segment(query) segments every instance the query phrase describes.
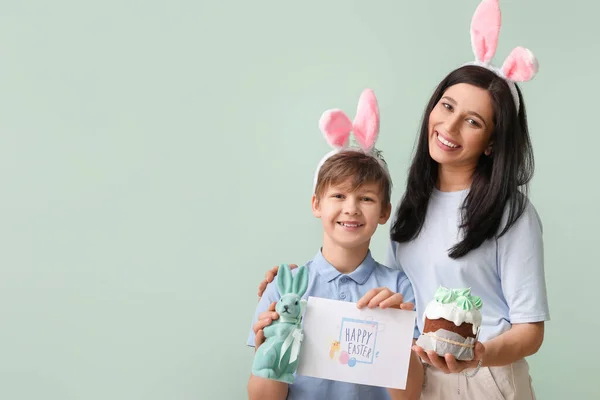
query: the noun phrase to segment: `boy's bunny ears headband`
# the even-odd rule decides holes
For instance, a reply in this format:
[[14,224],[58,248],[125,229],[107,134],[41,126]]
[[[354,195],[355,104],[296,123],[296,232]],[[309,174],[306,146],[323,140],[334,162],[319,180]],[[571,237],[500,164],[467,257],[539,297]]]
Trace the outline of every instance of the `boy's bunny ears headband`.
[[[333,155],[346,150],[361,151],[375,158],[382,166],[385,172],[389,174],[386,164],[380,157],[378,152],[375,147],[379,132],[379,112],[377,100],[372,89],[365,89],[360,96],[354,120],[351,120],[341,109],[331,109],[324,112],[321,117],[319,123],[319,127],[329,145],[334,149],[323,157],[316,170],[313,183],[313,191],[315,189],[320,169],[326,160]],[[350,136],[351,132],[355,134],[353,135],[357,145],[349,145]]]
[[536,74],[538,70],[538,63],[536,58],[531,51],[523,47],[516,47],[505,60],[501,68],[496,68],[490,63],[495,54],[498,42],[498,38],[501,25],[501,14],[498,0],[482,0],[473,15],[470,29],[472,46],[475,57],[475,61],[466,64],[469,65],[477,65],[489,69],[508,82],[518,113],[520,106],[519,98],[515,82],[525,82],[531,80]]

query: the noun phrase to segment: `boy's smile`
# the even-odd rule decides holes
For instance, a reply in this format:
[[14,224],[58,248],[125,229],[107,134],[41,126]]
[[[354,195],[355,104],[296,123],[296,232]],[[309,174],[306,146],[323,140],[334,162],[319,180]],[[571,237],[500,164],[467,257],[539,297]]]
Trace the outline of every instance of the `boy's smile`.
[[364,226],[365,225],[361,223],[356,221],[339,221],[336,223],[349,230],[353,230]]

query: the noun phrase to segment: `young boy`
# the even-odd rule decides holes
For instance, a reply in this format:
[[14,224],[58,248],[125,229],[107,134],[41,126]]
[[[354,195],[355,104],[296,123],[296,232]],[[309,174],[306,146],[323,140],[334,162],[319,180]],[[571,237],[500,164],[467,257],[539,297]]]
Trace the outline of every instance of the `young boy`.
[[[357,302],[358,307],[394,307],[409,310],[413,309],[414,295],[409,281],[404,273],[381,265],[372,258],[369,248],[371,238],[379,224],[386,224],[391,212],[390,196],[392,183],[383,160],[373,153],[360,150],[345,149],[332,155],[323,162],[318,172],[312,203],[313,214],[322,221],[324,233],[322,247],[307,265],[309,280],[308,289],[303,297],[313,296],[352,302]],[[248,385],[249,400],[311,399],[418,399],[421,391],[423,372],[422,365],[412,351],[407,386],[404,391],[301,376],[297,375],[292,385],[251,375]],[[247,345],[257,348],[264,342],[263,328],[279,317],[273,308],[280,297],[274,281],[267,287],[257,307]]]

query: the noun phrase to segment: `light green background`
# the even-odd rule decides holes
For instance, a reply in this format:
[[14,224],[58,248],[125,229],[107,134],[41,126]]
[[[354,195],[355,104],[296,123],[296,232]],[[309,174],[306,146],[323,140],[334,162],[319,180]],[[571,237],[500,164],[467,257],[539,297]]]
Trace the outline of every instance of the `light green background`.
[[[320,243],[320,226],[309,211],[313,168],[328,149],[316,126],[322,110],[338,106],[352,114],[362,88],[374,88],[382,113],[380,146],[388,160],[396,185],[393,201],[399,200],[422,110],[435,85],[452,68],[472,59],[468,26],[478,0],[428,1],[259,0],[255,1],[2,0],[0,18],[0,400],[243,399],[253,352],[244,346],[256,300],[256,287],[266,269],[280,262],[304,262],[314,255]],[[498,65],[517,44],[531,48],[540,60],[540,72],[534,81],[523,85],[537,165],[531,196],[544,222],[547,279],[552,317],[542,350],[530,360],[538,399],[600,399],[597,375],[598,349],[597,282],[600,277],[597,258],[599,216],[597,178],[599,95],[597,2],[577,0],[566,2],[503,0],[503,25],[496,60]],[[371,250],[383,261],[387,225],[377,232]]]

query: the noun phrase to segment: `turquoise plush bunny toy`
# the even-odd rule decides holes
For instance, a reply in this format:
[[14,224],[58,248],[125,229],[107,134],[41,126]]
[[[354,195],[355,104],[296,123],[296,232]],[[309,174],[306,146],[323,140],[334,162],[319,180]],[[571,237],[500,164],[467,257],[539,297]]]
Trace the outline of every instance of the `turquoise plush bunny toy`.
[[252,371],[253,375],[280,381],[290,384],[294,382],[294,374],[298,365],[298,357],[301,343],[303,336],[301,322],[306,303],[302,298],[308,288],[308,271],[305,266],[300,266],[294,278],[288,265],[284,264],[279,267],[276,282],[281,297],[275,307],[279,317],[263,330],[266,340],[257,350],[254,357]]

